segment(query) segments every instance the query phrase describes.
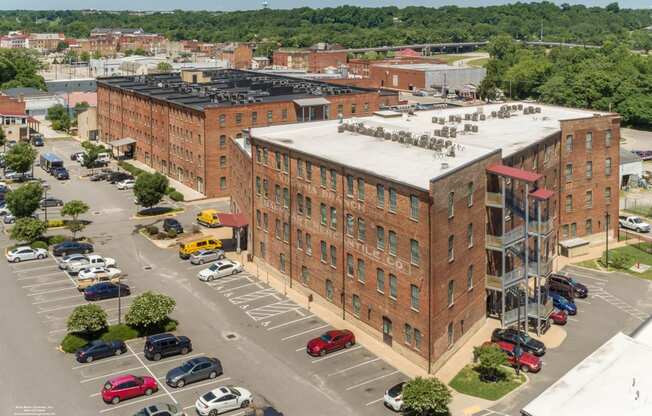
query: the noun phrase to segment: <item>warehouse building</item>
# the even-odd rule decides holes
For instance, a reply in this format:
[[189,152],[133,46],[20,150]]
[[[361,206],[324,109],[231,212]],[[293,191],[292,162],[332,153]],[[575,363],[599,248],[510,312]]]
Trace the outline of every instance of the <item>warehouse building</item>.
[[486,69],[473,67],[431,63],[415,63],[411,64],[370,65],[369,70],[369,77],[380,82],[381,87],[402,90],[432,89],[440,91],[445,90],[449,92],[461,92],[469,85],[478,86],[486,74]]
[[417,112],[411,115],[382,110],[371,116],[342,121],[334,120],[251,129],[249,136],[233,143],[233,152],[242,172],[249,166],[248,156],[253,158],[253,170],[238,176],[238,187],[249,191],[232,195],[234,210],[250,214],[249,249],[258,265],[306,293],[308,299],[328,306],[423,367],[434,372],[485,320],[487,315],[498,317],[504,326],[514,324],[521,315],[542,327],[552,309],[546,288],[546,278],[552,271],[559,244],[570,239],[581,240],[606,231],[605,214],[618,215],[619,116],[612,114],[520,103]]
[[215,70],[194,69],[183,70],[179,73],[103,78],[97,80],[98,111],[97,118],[100,140],[133,154],[136,159],[161,172],[210,197],[229,196],[234,188],[230,187],[231,166],[228,153],[230,140],[241,137],[245,128],[332,119],[355,116],[370,115],[382,106],[397,104],[397,94],[319,82],[231,69]]

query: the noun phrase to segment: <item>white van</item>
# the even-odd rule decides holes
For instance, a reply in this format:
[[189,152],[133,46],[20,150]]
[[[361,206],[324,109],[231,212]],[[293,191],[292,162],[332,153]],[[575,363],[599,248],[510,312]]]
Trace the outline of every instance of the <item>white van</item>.
[[103,152],[98,154],[97,162],[101,163],[105,163],[107,164],[109,163],[111,159],[110,154],[106,152]]

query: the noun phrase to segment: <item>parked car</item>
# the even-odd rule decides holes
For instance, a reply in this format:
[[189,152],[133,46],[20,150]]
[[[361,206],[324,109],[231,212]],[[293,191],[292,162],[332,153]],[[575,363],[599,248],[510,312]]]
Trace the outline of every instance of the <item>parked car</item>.
[[164,403],[155,403],[148,406],[140,410],[132,416],[184,416],[183,411],[178,409],[175,405]]
[[502,351],[506,353],[508,362],[511,366],[520,368],[524,372],[530,372],[535,373],[540,371],[542,364],[540,359],[536,356],[528,352],[524,351],[521,346],[521,351],[518,351],[518,345],[503,341],[494,342]]
[[67,169],[63,167],[60,167],[52,169],[51,174],[58,180],[68,180],[69,178],[69,173]]
[[18,262],[39,259],[45,259],[48,255],[48,251],[44,249],[40,248],[32,248],[28,246],[21,246],[7,252],[6,257],[8,261],[16,263]]
[[122,375],[109,379],[104,385],[101,392],[101,396],[106,403],[118,404],[120,401],[145,395],[150,396],[158,390],[158,385],[156,381],[153,377],[145,376],[140,377],[132,375]]
[[530,352],[537,356],[541,356],[545,354],[546,348],[544,343],[531,337],[523,332],[513,328],[505,328],[507,329],[496,328],[493,332],[491,338],[491,342],[505,341],[514,344],[520,343],[522,347],[525,351]]
[[73,260],[69,260],[64,263],[65,267],[71,275],[79,272],[82,269],[90,267],[113,267],[117,264],[114,258],[103,257],[99,255],[83,255]]
[[72,241],[65,241],[61,243],[54,246],[52,251],[54,256],[65,256],[69,254],[79,253],[86,254],[94,252],[93,244],[81,242]]
[[185,231],[184,230],[181,224],[178,220],[171,218],[166,218],[163,222],[163,230],[167,232],[173,231],[177,233],[177,234],[181,234]]
[[550,289],[565,296],[568,294],[568,297],[585,298],[587,297],[589,292],[587,287],[570,277],[553,273],[548,279],[548,285]]
[[0,204],[0,216],[3,216],[11,214],[11,213],[8,208],[4,203]]
[[183,336],[176,336],[168,333],[147,336],[144,348],[144,354],[147,359],[157,361],[164,357],[179,354],[184,355],[192,351],[192,344],[190,338]]
[[121,283],[121,278],[120,274],[110,275],[107,273],[99,273],[89,277],[83,277],[78,276],[76,280],[77,290],[83,291],[89,287],[99,283],[107,282],[116,283]]
[[344,348],[348,348],[355,344],[355,336],[350,330],[331,330],[314,339],[310,340],[307,344],[307,353],[312,356],[323,356],[331,352]]
[[129,179],[134,179],[132,175],[124,172],[111,172],[109,176],[108,181],[112,184],[116,184],[119,182]]
[[44,142],[43,138],[39,135],[38,136],[34,136],[32,139],[32,144],[36,147],[40,147],[44,146]]
[[122,273],[120,269],[112,267],[91,266],[81,269],[78,273],[78,279],[92,279],[99,278],[105,276],[110,279],[121,276]]
[[388,389],[385,393],[383,399],[385,406],[394,411],[399,412],[403,410],[402,392],[405,382],[401,382]]
[[73,254],[67,255],[60,258],[59,263],[59,269],[64,270],[66,270],[69,266],[71,264],[78,261],[82,261],[87,258],[87,256],[83,254],[79,253],[75,253]]
[[3,221],[4,224],[11,224],[15,223],[16,219],[16,218],[13,214],[9,213],[4,216]]
[[231,386],[221,386],[201,396],[196,402],[195,406],[199,415],[203,416],[214,415],[236,409],[248,407],[253,399],[251,392],[241,387]]
[[118,183],[117,184],[117,189],[122,190],[133,189],[133,188],[135,184],[135,180],[133,179],[126,179]]
[[222,248],[222,241],[213,237],[203,237],[192,241],[189,241],[179,244],[179,257],[184,260],[188,259],[192,254],[200,250],[210,250]]
[[120,355],[128,350],[127,349],[126,344],[120,340],[108,341],[96,340],[89,343],[75,352],[76,360],[81,363],[89,363],[97,359]]
[[225,252],[220,249],[215,250],[201,250],[195,253],[190,256],[190,261],[192,265],[202,264],[218,260],[223,260],[225,257]]
[[78,152],[75,152],[70,155],[70,160],[73,161],[79,161],[80,156],[83,156],[84,154],[84,152],[80,152],[82,151]]
[[49,197],[41,199],[40,203],[40,207],[42,208],[49,207],[54,207],[63,206],[64,204],[62,200],[57,198]]
[[88,301],[94,301],[119,297],[130,296],[130,287],[123,283],[101,282],[101,283],[97,283],[90,286],[84,290],[84,298]]
[[558,309],[554,309],[549,318],[555,324],[560,325],[564,325],[567,323],[567,319],[568,315],[565,311]]
[[567,298],[556,292],[550,291],[549,294],[553,301],[553,306],[568,313],[568,314],[572,316],[577,314],[577,306],[572,300]]
[[207,268],[200,271],[198,275],[199,280],[208,282],[230,275],[236,274],[243,271],[243,265],[236,261],[226,260],[221,260],[223,261],[218,261],[212,264]]
[[202,357],[198,357],[187,361],[180,366],[169,370],[166,376],[166,383],[172,387],[180,388],[189,383],[215,378],[223,373],[221,362],[216,358]]
[[89,177],[92,182],[93,181],[101,181],[109,179],[111,172],[98,172]]
[[640,233],[645,232],[650,232],[650,225],[637,216],[619,216],[619,223],[620,227],[628,229],[633,230]]

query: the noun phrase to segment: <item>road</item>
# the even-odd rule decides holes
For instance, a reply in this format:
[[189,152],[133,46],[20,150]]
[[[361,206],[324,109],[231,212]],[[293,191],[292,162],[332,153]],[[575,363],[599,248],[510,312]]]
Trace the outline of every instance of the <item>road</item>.
[[[93,221],[83,233],[94,243],[96,252],[116,259],[119,268],[128,274],[126,282],[132,289],[133,295],[121,300],[122,315],[135,295],[150,290],[171,295],[178,303],[172,316],[181,323],[176,333],[192,338],[194,350],[193,354],[219,357],[226,372],[216,380],[189,385],[181,389],[163,388],[151,398],[129,400],[117,406],[104,405],[98,396],[100,387],[108,377],[119,374],[153,375],[161,381],[169,369],[183,362],[184,357],[167,358],[158,363],[152,363],[142,358],[143,340],[129,342],[130,352],[118,358],[81,365],[71,357],[55,350],[65,332],[65,321],[72,308],[85,302],[77,292],[70,277],[58,268],[54,258],[15,265],[0,261],[0,273],[8,278],[2,280],[0,297],[5,312],[20,319],[3,319],[1,328],[7,339],[0,344],[6,358],[0,381],[5,387],[0,394],[4,408],[2,414],[20,415],[19,406],[51,406],[50,411],[59,416],[101,414],[130,415],[146,404],[158,401],[175,402],[190,413],[198,396],[223,383],[245,386],[254,393],[256,405],[271,405],[288,416],[312,414],[327,416],[392,414],[382,406],[382,395],[386,388],[407,378],[360,345],[322,357],[309,357],[305,352],[306,341],[329,329],[328,325],[248,273],[244,273],[209,284],[198,281],[195,274],[202,268],[180,260],[174,249],[159,249],[137,232],[138,227],[158,220],[134,220],[135,208],[131,191],[120,191],[108,183],[95,183],[80,178],[81,167],[66,161],[71,171],[71,181],[57,182],[37,167],[34,173],[47,179],[51,186],[50,195],[64,200],[81,199],[90,204],[92,210],[85,216]],[[80,148],[76,141],[59,139],[48,144],[42,151],[53,151],[67,161],[69,154]],[[177,217],[188,229],[197,211],[207,206],[193,204]],[[116,299],[99,303],[107,310],[111,324],[118,321],[118,308]],[[49,218],[58,218],[57,209],[49,211]],[[11,243],[4,234],[1,242],[5,247]],[[212,206],[226,210],[225,204]]]

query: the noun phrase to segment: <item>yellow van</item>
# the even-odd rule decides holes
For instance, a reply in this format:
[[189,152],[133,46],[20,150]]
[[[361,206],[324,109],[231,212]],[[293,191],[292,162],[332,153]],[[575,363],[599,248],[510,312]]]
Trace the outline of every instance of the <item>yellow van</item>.
[[192,254],[200,250],[211,250],[218,249],[222,247],[222,243],[220,240],[213,237],[206,237],[204,238],[198,239],[180,243],[179,252],[179,257],[184,260],[189,258]]
[[198,224],[206,226],[211,228],[220,227],[221,225],[218,214],[220,213],[214,209],[206,209],[208,210],[203,210],[197,215],[196,220]]

